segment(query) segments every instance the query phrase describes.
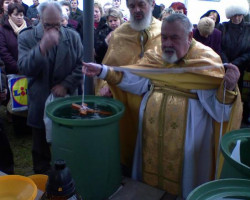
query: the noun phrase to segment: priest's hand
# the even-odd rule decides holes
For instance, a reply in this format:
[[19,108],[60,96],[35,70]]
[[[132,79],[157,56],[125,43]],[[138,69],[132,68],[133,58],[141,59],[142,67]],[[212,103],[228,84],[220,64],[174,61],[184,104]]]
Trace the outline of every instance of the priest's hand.
[[100,74],[102,71],[102,65],[94,63],[87,63],[83,62],[82,72],[86,75],[92,77],[100,75]]
[[112,94],[108,86],[104,86],[104,87],[100,89],[100,95],[106,97],[112,97]]
[[224,65],[225,69],[226,67],[226,72],[224,78],[224,83],[227,90],[233,91],[235,88],[238,82],[240,76],[240,72],[237,66],[231,63],[227,63],[225,64]]

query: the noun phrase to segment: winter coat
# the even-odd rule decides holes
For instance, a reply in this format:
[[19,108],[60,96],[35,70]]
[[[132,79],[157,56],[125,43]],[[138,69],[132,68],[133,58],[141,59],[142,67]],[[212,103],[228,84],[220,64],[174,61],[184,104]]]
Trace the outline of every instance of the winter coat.
[[106,20],[105,18],[101,18],[100,22],[99,22],[98,26],[94,31],[94,41],[95,55],[95,59],[97,63],[102,63],[102,61],[106,53],[108,47],[105,41],[106,36],[113,30],[106,24]]
[[211,48],[219,55],[220,55],[221,51],[221,32],[217,29],[215,28],[213,32],[206,38],[200,35],[200,33],[198,29],[198,28],[194,29],[193,30],[193,36],[195,40],[200,42],[205,45],[210,47]]
[[77,12],[71,12],[69,18],[69,19],[73,19],[78,21],[81,17],[82,19],[83,14],[83,10],[82,12],[78,7],[76,11]]
[[227,22],[223,22],[221,27],[220,29],[222,33],[222,48],[221,57],[223,62],[226,63],[232,63],[238,67],[241,73],[241,74],[239,82],[239,86],[241,89],[242,85],[242,80],[244,72],[249,65],[250,63],[250,25],[246,23],[243,21],[239,24],[234,24],[231,21]]
[[22,6],[23,6],[25,11],[24,12],[25,17],[27,14],[27,10],[28,12],[29,6],[28,5],[22,2]]
[[59,44],[48,51],[46,57],[41,54],[39,45],[43,35],[43,27],[41,23],[36,26],[27,28],[19,34],[18,41],[18,48],[19,54],[18,65],[20,72],[28,77],[28,113],[27,124],[32,127],[40,128],[44,128],[43,118],[44,112],[45,102],[50,93],[52,88],[56,85],[59,84],[63,86],[67,89],[68,94],[73,94],[80,84],[82,77],[82,73],[83,47],[79,36],[73,29],[62,27],[60,29],[60,35]]
[[5,71],[5,67],[4,63],[1,59],[0,57],[0,61],[1,75],[1,79],[2,89],[6,89],[7,87],[6,76]]
[[[17,74],[18,72],[17,64],[18,56],[18,49],[17,36],[14,31],[10,24],[9,25],[8,17],[7,17],[4,22],[2,26],[1,28],[0,26],[0,56],[5,65],[6,74]],[[27,26],[29,25],[27,21]]]
[[[98,63],[102,63],[102,61],[106,53],[108,46],[105,41],[106,36],[113,30],[107,25],[106,21],[106,17],[102,17],[99,23],[97,28],[94,28],[94,41],[95,57],[95,61]],[[83,41],[83,19],[81,19],[78,24],[77,31],[80,35],[80,36]]]

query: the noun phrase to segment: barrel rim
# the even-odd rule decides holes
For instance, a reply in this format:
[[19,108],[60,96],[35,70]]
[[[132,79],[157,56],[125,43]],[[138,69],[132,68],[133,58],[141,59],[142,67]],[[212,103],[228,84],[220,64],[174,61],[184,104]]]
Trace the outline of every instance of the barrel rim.
[[194,200],[192,199],[199,200],[214,200],[215,198],[219,198],[231,196],[248,197],[250,197],[250,189],[249,191],[250,185],[250,180],[244,179],[233,178],[230,178],[226,179],[220,179],[208,182],[201,185],[197,187],[191,192],[189,194],[187,198],[187,200]]
[[[232,144],[232,141],[237,141],[235,140],[240,139],[248,137],[250,138],[250,128],[244,128],[242,129],[236,130],[229,132],[223,136],[221,142],[220,147],[223,155],[227,162],[229,162],[234,167],[244,173],[250,175],[250,167],[241,163],[238,162],[231,158],[231,153],[229,153],[229,151],[228,147],[231,142]],[[246,135],[247,134],[249,135]]]
[[54,101],[48,104],[45,109],[46,111],[47,116],[55,123],[71,126],[93,126],[111,123],[121,118],[125,110],[125,106],[119,101],[112,98],[90,95],[86,95],[85,97],[86,103],[96,101],[100,101],[97,103],[100,103],[108,105],[112,107],[117,113],[114,114],[101,119],[87,119],[83,120],[81,119],[77,119],[71,120],[73,119],[67,119],[54,116],[53,113],[54,111],[62,106],[74,103],[81,102],[82,98],[81,96],[73,96],[57,99]]

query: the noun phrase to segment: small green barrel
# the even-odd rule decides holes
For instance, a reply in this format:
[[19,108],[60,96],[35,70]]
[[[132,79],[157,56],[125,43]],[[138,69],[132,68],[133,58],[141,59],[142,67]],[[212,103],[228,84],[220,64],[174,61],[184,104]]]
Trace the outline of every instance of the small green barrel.
[[249,200],[250,198],[250,180],[242,179],[220,179],[218,180],[212,181],[204,184],[196,188],[188,195],[187,200],[239,200]]
[[246,129],[241,129],[229,132],[222,137],[221,144],[221,150],[224,157],[225,158],[220,176],[221,179],[226,178],[237,178],[250,179],[250,129],[248,128],[244,128]]
[[81,104],[82,96],[74,96],[56,100],[47,105],[46,110],[47,115],[52,121],[52,145],[51,149],[52,155],[52,160],[62,159],[66,161],[67,165],[71,169],[72,176],[76,183],[76,189],[85,200],[99,200],[106,199],[116,191],[120,187],[121,181],[120,156],[119,133],[119,121],[124,112],[124,105],[120,102],[111,98],[100,97],[96,96],[85,96],[85,101],[88,105],[93,104],[99,106],[109,107],[112,114],[99,119],[66,118],[57,111],[71,108],[72,103]]

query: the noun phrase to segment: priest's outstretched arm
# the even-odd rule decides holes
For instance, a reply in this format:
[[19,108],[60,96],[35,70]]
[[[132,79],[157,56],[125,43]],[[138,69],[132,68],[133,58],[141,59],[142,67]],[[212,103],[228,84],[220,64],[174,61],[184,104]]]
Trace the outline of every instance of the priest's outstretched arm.
[[114,71],[113,68],[105,65],[101,65],[94,63],[83,63],[83,73],[89,76],[93,77],[97,76],[98,78],[106,80],[109,84],[113,85],[117,85],[120,89],[124,90],[124,91],[139,95],[141,95],[147,92],[151,83],[149,79],[134,74],[127,71],[119,72],[121,71]]

